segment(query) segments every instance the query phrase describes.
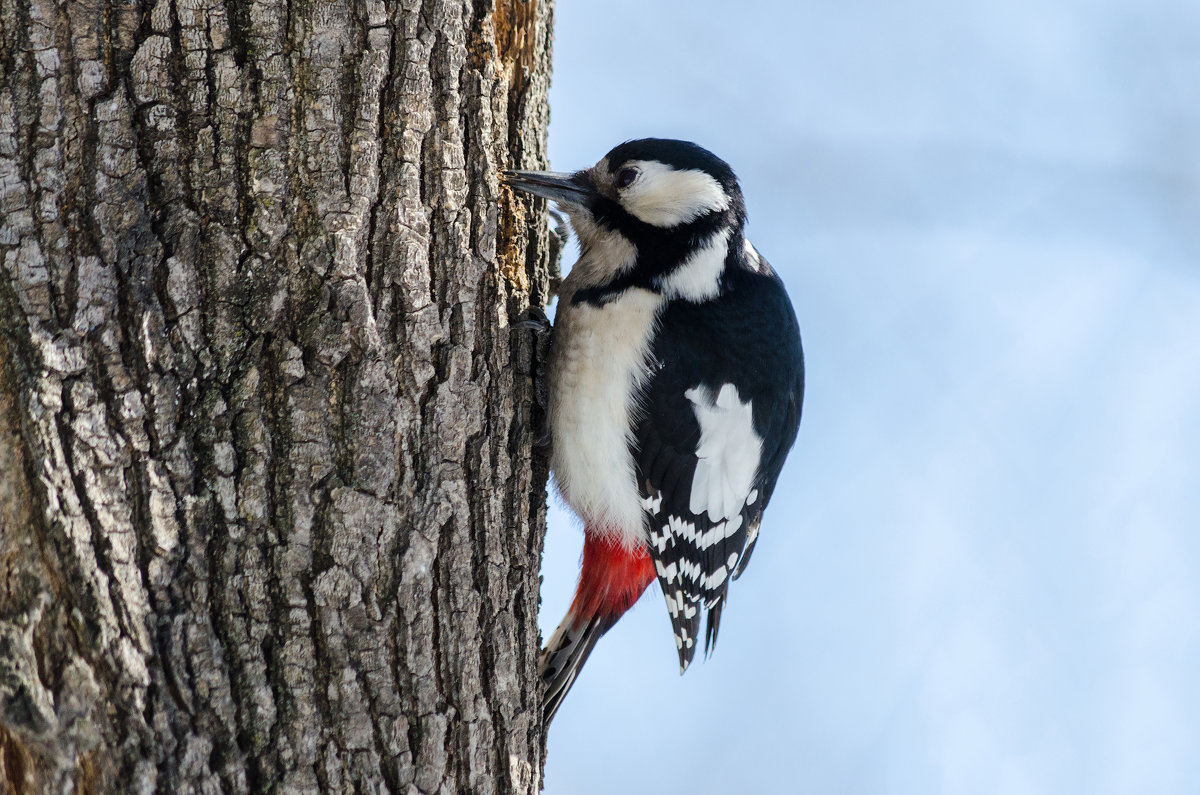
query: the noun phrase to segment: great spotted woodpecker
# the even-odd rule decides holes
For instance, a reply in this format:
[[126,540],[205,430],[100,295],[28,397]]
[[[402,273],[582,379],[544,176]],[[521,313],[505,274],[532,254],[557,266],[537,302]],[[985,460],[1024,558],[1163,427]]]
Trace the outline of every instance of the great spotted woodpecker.
[[560,495],[585,523],[585,539],[580,578],[571,608],[541,654],[540,669],[546,723],[553,717],[598,639],[616,623],[657,576],[665,596],[682,672],[692,660],[699,640],[700,615],[706,611],[705,650],[713,648],[730,579],[741,575],[754,548],[762,516],[799,427],[804,384],[802,347],[796,316],[780,279],[744,236],[745,204],[735,174],[725,162],[698,145],[679,140],[643,139],[619,144],[593,167],[571,174],[511,170],[504,175],[510,187],[555,201],[568,214],[582,253],[560,288],[548,370],[548,408],[552,470]]

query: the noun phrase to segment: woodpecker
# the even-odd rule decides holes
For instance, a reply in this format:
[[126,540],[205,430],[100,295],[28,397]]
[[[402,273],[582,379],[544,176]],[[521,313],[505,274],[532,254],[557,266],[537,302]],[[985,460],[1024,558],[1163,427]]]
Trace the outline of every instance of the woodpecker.
[[665,597],[682,674],[695,656],[702,613],[706,616],[705,654],[714,647],[730,580],[741,576],[754,548],[763,514],[799,428],[804,385],[803,353],[797,320],[781,279],[745,237],[746,207],[735,173],[725,162],[695,143],[651,137],[619,144],[594,166],[574,173],[507,171],[503,176],[510,187],[554,201],[568,216],[579,241],[581,255],[560,287],[548,363],[548,418],[553,478],[563,499],[584,522],[585,536],[580,577],[571,607],[541,653],[540,668],[545,722],[550,722],[595,645],[657,577]]

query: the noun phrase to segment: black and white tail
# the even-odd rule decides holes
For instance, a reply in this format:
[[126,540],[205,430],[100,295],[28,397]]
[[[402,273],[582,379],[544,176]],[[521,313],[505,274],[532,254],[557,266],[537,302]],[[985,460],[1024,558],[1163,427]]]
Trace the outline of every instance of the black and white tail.
[[541,654],[539,662],[539,676],[543,693],[543,706],[544,724],[548,726],[597,642],[615,623],[615,617],[594,615],[588,620],[578,618],[571,610],[553,633]]
[[590,529],[586,530],[580,577],[575,596],[567,615],[552,635],[539,660],[539,675],[543,692],[544,724],[549,724],[597,642],[638,599],[655,577],[654,565],[645,547],[626,548],[617,537]]

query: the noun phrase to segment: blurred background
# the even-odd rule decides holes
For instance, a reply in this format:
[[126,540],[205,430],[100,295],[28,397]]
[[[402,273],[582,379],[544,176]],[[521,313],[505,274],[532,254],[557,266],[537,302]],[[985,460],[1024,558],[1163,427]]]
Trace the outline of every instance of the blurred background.
[[[600,644],[550,729],[546,793],[1179,793],[1200,791],[1200,78],[1200,2],[1126,0],[975,2],[568,2],[556,6],[550,164],[558,171],[589,166],[623,139],[657,135],[695,140],[726,159],[740,175],[750,212],[749,236],[786,280],[800,319],[807,356],[808,388],[800,434],[765,520],[753,563],[732,589],[715,655],[680,677],[669,622],[657,585]],[[581,530],[553,497],[540,624],[548,637],[570,602],[582,543]]]

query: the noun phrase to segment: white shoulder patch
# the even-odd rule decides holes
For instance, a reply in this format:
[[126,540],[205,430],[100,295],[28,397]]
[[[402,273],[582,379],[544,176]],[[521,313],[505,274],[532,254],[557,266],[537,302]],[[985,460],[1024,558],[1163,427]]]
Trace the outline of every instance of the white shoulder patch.
[[746,261],[752,270],[762,273],[766,273],[768,269],[764,267],[765,263],[761,256],[749,240],[744,238],[744,250]]
[[684,395],[692,404],[701,429],[701,437],[697,452],[698,461],[691,487],[688,509],[695,514],[708,513],[711,522],[730,520],[737,516],[750,499],[761,458],[762,440],[754,430],[751,401],[742,402],[734,384],[724,384],[714,397],[707,387],[700,386],[687,390]]

